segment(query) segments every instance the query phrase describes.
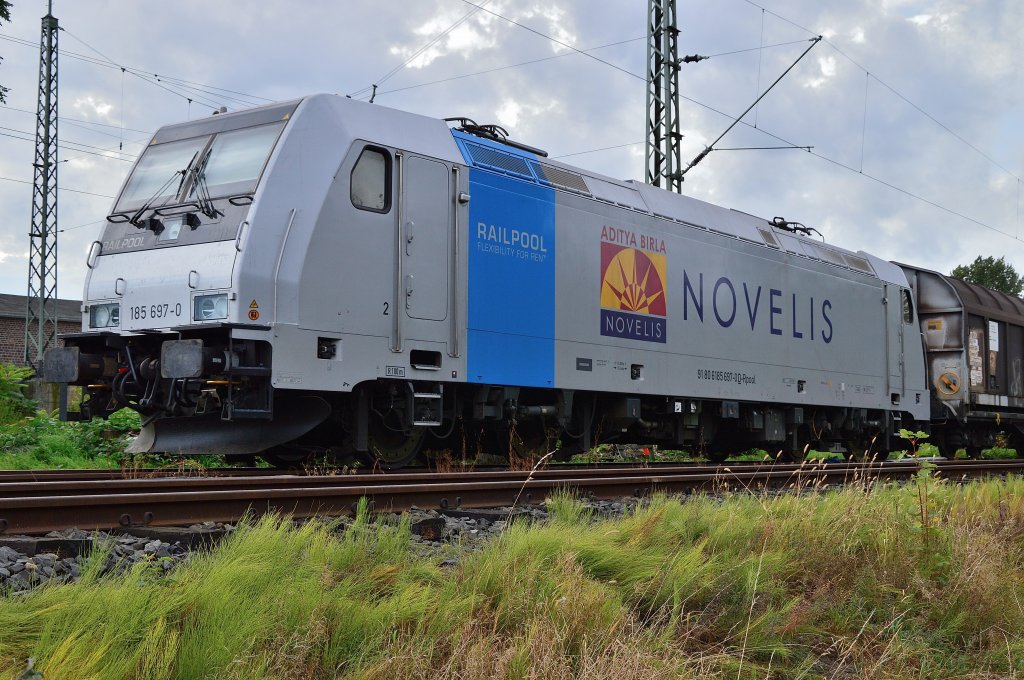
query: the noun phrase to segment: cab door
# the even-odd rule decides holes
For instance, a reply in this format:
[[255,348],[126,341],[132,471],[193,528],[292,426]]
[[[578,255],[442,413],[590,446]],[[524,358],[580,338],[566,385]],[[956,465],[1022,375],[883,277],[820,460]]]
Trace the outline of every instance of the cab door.
[[402,283],[404,312],[409,318],[430,321],[444,321],[448,315],[451,239],[451,215],[452,205],[450,183],[451,170],[445,163],[409,154],[405,159],[402,194],[401,255],[404,260],[404,274]]

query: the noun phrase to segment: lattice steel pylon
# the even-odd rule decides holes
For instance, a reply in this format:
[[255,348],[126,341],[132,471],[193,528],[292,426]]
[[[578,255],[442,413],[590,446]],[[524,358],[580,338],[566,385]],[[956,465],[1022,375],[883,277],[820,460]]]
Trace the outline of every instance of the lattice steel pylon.
[[48,5],[48,14],[42,18],[42,32],[40,46],[40,69],[36,127],[36,145],[34,161],[34,178],[31,220],[28,283],[25,325],[25,362],[38,367],[47,348],[55,344],[57,331],[57,125],[57,93],[58,21],[52,14],[52,0]]
[[680,143],[682,138],[679,116],[679,76],[680,64],[677,45],[679,33],[676,23],[676,0],[649,0],[648,11],[648,43],[646,139],[646,153],[647,183],[680,193],[682,185]]

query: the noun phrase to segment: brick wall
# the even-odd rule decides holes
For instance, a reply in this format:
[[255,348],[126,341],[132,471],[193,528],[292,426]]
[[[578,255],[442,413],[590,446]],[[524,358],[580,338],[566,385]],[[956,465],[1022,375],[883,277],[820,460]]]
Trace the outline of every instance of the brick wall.
[[[25,325],[23,318],[14,318],[0,317],[0,363],[12,363],[20,366],[25,365],[24,357],[25,347],[24,339]],[[81,322],[59,321],[58,326],[58,335],[66,333],[81,332]],[[58,346],[63,344],[59,339]]]

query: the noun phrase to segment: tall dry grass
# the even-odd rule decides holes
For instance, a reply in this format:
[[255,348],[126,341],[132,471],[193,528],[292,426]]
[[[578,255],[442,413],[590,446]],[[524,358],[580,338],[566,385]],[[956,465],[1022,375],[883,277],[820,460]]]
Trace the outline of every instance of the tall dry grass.
[[441,567],[439,559],[416,557],[408,524],[375,524],[363,508],[349,526],[313,522],[297,527],[278,517],[247,523],[213,552],[198,554],[167,577],[143,563],[118,576],[99,576],[100,554],[80,582],[0,599],[0,677],[17,678],[32,656],[44,678],[699,678],[999,678],[1024,676],[1024,481],[1018,478],[959,486],[925,474],[909,485],[776,496],[743,494],[675,500],[656,497],[626,518],[601,521],[575,498],[563,495],[550,500],[551,521],[539,526],[516,522],[481,551],[462,553],[455,568]]

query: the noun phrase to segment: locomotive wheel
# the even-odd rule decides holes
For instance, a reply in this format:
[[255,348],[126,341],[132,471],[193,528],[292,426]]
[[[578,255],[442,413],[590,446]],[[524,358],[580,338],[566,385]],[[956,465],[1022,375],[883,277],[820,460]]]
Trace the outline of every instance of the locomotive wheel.
[[507,449],[509,456],[515,455],[521,459],[537,461],[555,448],[555,444],[558,440],[558,430],[553,428],[550,432],[541,421],[531,421],[517,424],[508,431],[509,444]]
[[426,429],[417,426],[408,432],[389,427],[378,417],[372,417],[370,421],[369,434],[369,449],[366,453],[370,465],[377,465],[386,470],[398,469],[406,466],[416,460],[422,450],[426,436]]

